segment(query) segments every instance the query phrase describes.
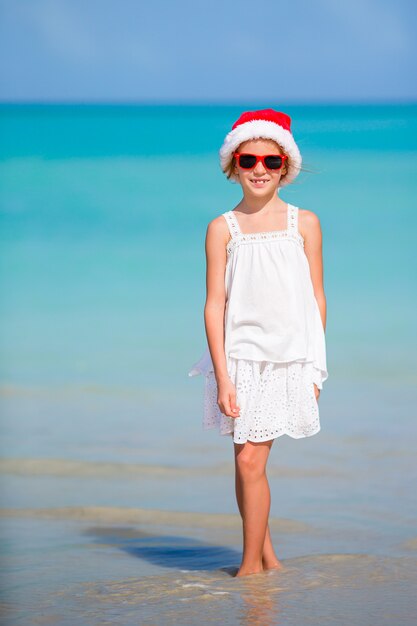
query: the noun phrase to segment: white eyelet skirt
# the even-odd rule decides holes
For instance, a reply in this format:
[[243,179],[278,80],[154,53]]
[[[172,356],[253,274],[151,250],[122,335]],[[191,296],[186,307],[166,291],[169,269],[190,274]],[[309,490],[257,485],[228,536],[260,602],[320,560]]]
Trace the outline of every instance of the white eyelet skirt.
[[205,376],[203,430],[217,428],[220,435],[232,435],[234,443],[259,442],[274,439],[285,434],[295,439],[312,436],[320,431],[319,409],[314,390],[314,382],[321,389],[320,373],[311,362],[299,362],[277,363],[265,361],[261,362],[234,358],[229,356],[227,361],[229,376],[236,388],[236,401],[240,409],[240,416],[236,418],[228,417],[221,412],[217,402],[217,383],[212,369],[194,367],[189,373],[189,377],[203,372]]

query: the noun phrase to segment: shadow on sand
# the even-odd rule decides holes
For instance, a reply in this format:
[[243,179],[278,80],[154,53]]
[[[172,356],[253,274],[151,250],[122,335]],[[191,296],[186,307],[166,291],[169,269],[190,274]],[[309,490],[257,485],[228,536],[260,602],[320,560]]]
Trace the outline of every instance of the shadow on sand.
[[224,566],[225,563],[239,563],[241,559],[241,553],[227,547],[208,544],[198,539],[172,535],[158,535],[145,532],[134,528],[122,527],[105,527],[99,526],[88,529],[85,534],[94,537],[95,543],[105,544],[109,546],[113,546],[132,556],[145,560],[157,566],[193,571],[202,570],[221,570],[233,577],[238,569],[238,565]]

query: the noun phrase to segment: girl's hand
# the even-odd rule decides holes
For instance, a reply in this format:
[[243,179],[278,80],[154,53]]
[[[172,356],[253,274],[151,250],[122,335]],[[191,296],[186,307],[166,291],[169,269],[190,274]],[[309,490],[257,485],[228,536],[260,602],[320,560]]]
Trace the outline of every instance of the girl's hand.
[[318,388],[316,384],[314,383],[313,382],[314,388],[315,393],[316,401],[318,401],[320,393],[321,390],[319,389]]
[[230,379],[226,379],[218,383],[218,394],[217,403],[222,413],[232,418],[236,418],[240,416],[240,408],[236,404],[236,391],[235,386]]

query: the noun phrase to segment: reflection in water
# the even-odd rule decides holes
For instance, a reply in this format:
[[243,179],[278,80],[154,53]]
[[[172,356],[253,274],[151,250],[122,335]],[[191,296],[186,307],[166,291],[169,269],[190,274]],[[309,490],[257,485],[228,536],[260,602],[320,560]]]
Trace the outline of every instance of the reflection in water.
[[[279,571],[272,571],[246,577],[242,581],[240,596],[242,601],[237,614],[239,624],[243,626],[276,626],[279,622],[280,606],[282,601],[279,592],[283,590],[279,585],[279,581],[281,577],[285,577],[285,572],[283,568]],[[270,577],[273,576],[274,583],[271,584],[271,579],[265,580],[266,576]]]

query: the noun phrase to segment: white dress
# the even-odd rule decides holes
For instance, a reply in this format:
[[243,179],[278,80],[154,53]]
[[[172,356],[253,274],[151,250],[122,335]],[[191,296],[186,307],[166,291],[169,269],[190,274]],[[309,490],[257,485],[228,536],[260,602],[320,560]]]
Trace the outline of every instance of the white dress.
[[298,208],[288,203],[287,214],[287,226],[285,230],[243,234],[234,211],[229,211],[222,214],[226,220],[231,236],[227,246],[227,260],[225,274],[226,304],[225,311],[225,352],[228,374],[236,388],[236,402],[240,409],[240,417],[234,418],[223,415],[217,403],[217,385],[208,344],[204,352],[188,373],[189,377],[204,374],[205,380],[203,429],[218,428],[221,435],[231,434],[235,443],[266,441],[286,434],[293,438],[309,437],[320,431],[319,409],[314,390],[314,382],[320,390],[327,377],[325,334],[317,301],[315,297],[307,258],[304,251],[304,240],[298,230]]

